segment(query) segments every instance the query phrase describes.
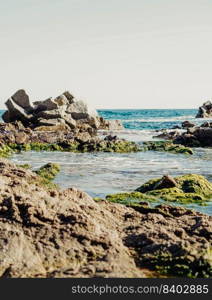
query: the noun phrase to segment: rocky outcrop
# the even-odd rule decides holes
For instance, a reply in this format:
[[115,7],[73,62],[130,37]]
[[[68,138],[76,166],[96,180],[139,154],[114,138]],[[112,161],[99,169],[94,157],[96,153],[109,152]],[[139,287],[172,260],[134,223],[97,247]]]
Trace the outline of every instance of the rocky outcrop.
[[12,152],[29,151],[31,150],[36,151],[53,151],[76,152],[95,152],[99,151],[104,152],[120,152],[118,153],[136,152],[141,150],[139,145],[133,142],[118,138],[117,136],[107,136],[103,138],[96,136],[96,130],[91,128],[85,129],[77,129],[70,131],[66,130],[62,131],[59,130],[48,132],[34,130],[28,129],[30,128],[19,127],[20,123],[0,124],[0,156],[6,157],[10,156]]
[[184,204],[189,203],[197,203],[206,205],[210,201],[212,200],[212,183],[202,176],[195,174],[186,174],[188,175],[179,176],[174,178],[169,175],[165,175],[161,178],[152,179],[148,181],[132,192],[125,193],[111,194],[107,195],[106,198],[108,201],[115,202],[127,205],[134,206],[139,205],[141,201],[153,202],[160,203],[162,200],[170,202],[176,202]]
[[196,116],[196,118],[212,118],[212,102],[210,101],[206,101],[208,102],[203,103],[203,105],[199,107],[199,110]]
[[148,141],[143,143],[143,147],[141,149],[144,151],[164,151],[176,154],[187,154],[191,155],[193,154],[193,150],[191,148],[187,147],[183,146],[185,145],[174,144],[170,141]]
[[107,201],[100,201],[96,202],[84,192],[71,188],[65,190],[47,189],[41,183],[42,178],[29,170],[19,167],[8,161],[0,159],[0,262],[0,277],[145,277],[145,268],[164,267],[167,272],[177,275],[200,277],[211,276],[211,261],[209,256],[211,243],[211,217],[184,208],[161,205],[151,209],[147,203],[133,208]]
[[7,110],[2,117],[4,122],[8,123],[17,121],[21,121],[25,127],[29,127],[40,131],[63,130],[71,130],[82,126],[98,129],[115,130],[124,129],[119,121],[113,121],[105,120],[101,117],[99,117],[97,111],[93,109],[85,102],[80,100],[76,100],[72,94],[67,91],[55,98],[49,98],[43,101],[36,101],[32,103],[24,90],[18,90],[11,98],[6,101]]
[[181,144],[190,147],[211,147],[212,145],[212,128],[208,127],[197,127],[195,128],[191,128],[186,131],[188,132],[183,133],[175,138],[174,137],[173,143],[177,144]]

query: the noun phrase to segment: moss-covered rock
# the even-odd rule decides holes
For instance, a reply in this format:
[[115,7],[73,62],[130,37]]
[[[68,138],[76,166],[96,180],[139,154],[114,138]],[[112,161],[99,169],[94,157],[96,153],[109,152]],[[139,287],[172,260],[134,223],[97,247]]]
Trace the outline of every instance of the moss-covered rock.
[[[32,151],[50,151],[73,152],[114,152],[123,153],[136,152],[140,151],[140,146],[133,142],[122,140],[110,141],[106,141],[102,141],[92,142],[87,142],[81,143],[77,141],[65,142],[53,144],[36,142],[25,144],[19,144],[11,143],[3,147],[6,147],[13,152]],[[5,151],[5,149],[1,151]]]
[[48,181],[52,181],[60,171],[60,166],[58,164],[52,163],[47,163],[47,164],[43,166],[36,171],[35,171],[39,176],[44,178],[48,180]]
[[[160,273],[164,275],[173,275],[181,277],[196,278],[211,278],[212,274],[212,249],[208,248],[210,249],[201,252],[197,254],[195,250],[189,249],[181,250],[178,255],[174,255],[170,252],[164,252],[158,251],[158,253],[144,254],[140,258],[142,261],[142,265],[156,270]],[[183,255],[183,253],[184,252],[187,254]]]
[[43,166],[39,169],[34,172],[38,175],[39,175],[40,180],[40,184],[44,185],[45,186],[50,189],[58,187],[57,186],[57,185],[51,182],[55,179],[56,175],[60,172],[60,167],[58,164],[52,163],[47,163],[47,164]]
[[179,176],[174,178],[175,182],[177,183],[177,187],[163,188],[158,188],[159,184],[162,180],[161,178],[155,179],[150,180],[141,186],[136,190],[147,195],[152,196],[158,199],[162,199],[166,201],[170,201],[184,203],[188,203],[197,202],[204,203],[204,202],[212,199],[212,184],[204,177],[200,175],[194,174],[186,174],[188,175]]
[[200,175],[194,174],[189,174],[180,176],[173,178],[170,176],[163,176],[162,178],[152,179],[145,183],[133,192],[127,192],[107,195],[106,198],[107,201],[119,203],[130,206],[143,206],[142,201],[153,202],[158,203],[162,201],[165,201],[181,203],[183,204],[196,203],[200,205],[207,205],[208,201],[212,200],[212,184],[204,177]]
[[12,155],[13,151],[9,146],[5,145],[0,145],[0,157],[7,158]]
[[157,200],[154,196],[150,196],[139,192],[128,192],[124,193],[110,194],[106,196],[106,200],[112,202],[128,205],[129,206],[133,206],[139,204],[143,201],[153,202]]
[[191,155],[193,154],[193,150],[191,148],[178,144],[174,144],[170,141],[147,141],[149,142],[144,142],[143,150],[145,151],[149,150],[156,151],[165,151],[177,154],[179,153],[182,154],[187,154]]

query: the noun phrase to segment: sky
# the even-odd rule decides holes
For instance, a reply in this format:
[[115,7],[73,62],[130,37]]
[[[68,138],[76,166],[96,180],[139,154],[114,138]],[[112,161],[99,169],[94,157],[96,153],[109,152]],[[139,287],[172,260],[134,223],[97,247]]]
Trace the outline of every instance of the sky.
[[212,99],[212,0],[17,0],[0,0],[0,108],[4,108],[4,102],[17,90],[23,88],[27,91],[33,101],[44,100],[50,96],[57,96],[67,89],[78,98],[86,101],[96,108],[198,108],[204,101]]

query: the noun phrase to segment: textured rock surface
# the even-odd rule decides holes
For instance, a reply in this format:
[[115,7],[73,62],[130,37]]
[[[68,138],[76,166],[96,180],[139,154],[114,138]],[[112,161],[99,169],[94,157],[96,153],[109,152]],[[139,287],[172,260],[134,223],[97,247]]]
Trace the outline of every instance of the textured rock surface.
[[156,197],[156,199],[162,199],[168,201],[187,203],[193,202],[197,202],[212,201],[212,184],[204,177],[200,175],[194,174],[188,174],[186,175],[180,176],[173,178],[170,176],[163,176],[162,178],[152,179],[140,186],[136,191],[152,196]]
[[180,135],[174,138],[173,142],[176,144],[181,144],[190,147],[211,147],[212,145],[212,128],[208,127],[199,127],[197,128],[189,128],[187,132]]
[[155,151],[165,151],[177,154],[177,153],[184,154],[188,154],[192,155],[193,153],[192,149],[183,145],[178,145],[171,143],[173,142],[167,141],[147,141],[149,142],[144,142],[143,145],[144,145],[143,148],[144,151],[150,150]]
[[196,116],[196,118],[211,118],[212,116],[212,102],[210,101],[206,101],[208,102],[203,103],[203,105],[199,107],[199,110]]
[[146,266],[150,268],[161,267],[161,260],[167,272],[177,275],[187,275],[195,277],[206,277],[211,275],[211,257],[210,250],[211,244],[212,220],[209,216],[183,208],[164,205],[153,208],[143,205],[132,208],[122,205],[105,201],[96,202],[84,192],[71,188],[63,191],[54,189],[48,190],[40,184],[41,178],[33,172],[17,166],[6,160],[0,159],[0,276],[7,277],[146,277],[141,268]]
[[[8,110],[1,116],[6,123],[17,121],[21,121],[26,127],[34,128],[39,127],[39,130],[48,131],[47,127],[51,127],[54,126],[54,130],[64,130],[61,126],[57,128],[57,126],[64,122],[70,130],[78,127],[82,127],[86,123],[88,127],[98,129],[112,129],[116,130],[123,129],[121,122],[116,120],[110,121],[99,117],[97,111],[89,106],[85,101],[77,100],[67,91],[55,98],[49,98],[43,101],[38,101],[31,103],[29,97],[24,90],[19,90],[5,103]],[[64,128],[65,132],[68,128]]]

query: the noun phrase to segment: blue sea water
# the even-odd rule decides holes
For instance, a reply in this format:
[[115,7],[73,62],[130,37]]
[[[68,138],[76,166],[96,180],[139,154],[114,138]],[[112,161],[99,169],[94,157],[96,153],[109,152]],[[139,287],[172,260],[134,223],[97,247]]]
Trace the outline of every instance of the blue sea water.
[[182,121],[188,120],[193,122],[196,124],[200,124],[205,120],[201,119],[195,119],[195,115],[197,114],[197,109],[155,109],[127,110],[123,109],[121,110],[99,110],[98,113],[106,119],[117,119],[122,120],[123,124],[126,129],[141,130],[159,130],[163,128],[167,128],[168,129],[174,127],[172,126],[181,125]]
[[[27,152],[19,154],[15,154],[12,159],[15,163],[30,163],[35,169],[48,162],[58,162],[61,166],[61,171],[55,181],[63,188],[74,186],[85,191],[92,196],[106,197],[107,194],[134,190],[149,179],[160,177],[165,174],[169,174],[173,176],[178,176],[182,174],[194,173],[204,175],[208,180],[212,181],[212,149],[195,148],[192,156],[151,151],[127,154],[109,153],[64,153],[56,152],[52,153],[46,152]],[[151,140],[162,128],[170,129],[174,126],[179,125],[186,120],[199,124],[203,123],[206,119],[194,119],[198,110],[192,109],[157,109],[123,110],[98,110],[99,114],[107,119],[117,119],[121,120],[125,128],[123,131],[110,132],[126,139],[137,141],[141,143],[146,140]],[[212,202],[208,206],[190,205],[186,206],[203,212],[212,215]],[[4,112],[0,110],[0,116]],[[99,132],[100,136],[105,132]]]

